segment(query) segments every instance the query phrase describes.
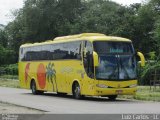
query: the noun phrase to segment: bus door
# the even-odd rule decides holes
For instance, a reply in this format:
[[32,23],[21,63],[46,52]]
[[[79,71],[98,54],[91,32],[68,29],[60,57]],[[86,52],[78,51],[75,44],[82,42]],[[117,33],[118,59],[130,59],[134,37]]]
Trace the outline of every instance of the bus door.
[[94,74],[93,59],[93,48],[92,43],[88,41],[84,41],[83,46],[84,46],[83,51],[83,63],[86,75],[85,73],[83,81],[84,85],[83,83],[84,88],[83,89],[85,90],[85,94],[91,95],[94,94],[94,87],[93,89],[94,85]]

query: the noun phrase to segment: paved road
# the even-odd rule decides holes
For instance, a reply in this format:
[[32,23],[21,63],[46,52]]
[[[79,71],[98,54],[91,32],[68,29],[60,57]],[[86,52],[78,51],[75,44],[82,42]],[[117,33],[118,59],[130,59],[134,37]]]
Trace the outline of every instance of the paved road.
[[160,102],[144,102],[138,101],[124,100],[110,101],[105,98],[86,98],[82,100],[76,100],[71,97],[72,96],[67,96],[61,97],[53,93],[47,93],[43,95],[32,95],[30,90],[19,89],[11,88],[0,87],[0,101],[2,101],[7,102],[19,105],[38,109],[43,110],[50,113],[58,113],[56,114],[64,113],[69,114],[67,113],[87,114],[91,113],[92,114],[111,114],[115,113],[120,114],[125,113],[123,114],[132,113],[156,113],[160,113]]

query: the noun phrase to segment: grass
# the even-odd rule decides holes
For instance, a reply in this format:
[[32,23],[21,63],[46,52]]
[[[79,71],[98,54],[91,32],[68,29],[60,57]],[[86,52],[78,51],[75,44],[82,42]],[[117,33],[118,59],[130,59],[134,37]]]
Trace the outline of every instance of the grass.
[[158,85],[155,90],[154,86],[153,88],[152,86],[151,90],[149,86],[141,86],[137,88],[139,89],[138,90],[135,96],[133,97],[136,99],[140,100],[155,101],[160,101],[160,88]]
[[0,75],[0,86],[5,87],[19,88],[20,88],[19,83],[18,76],[16,75]]
[[129,99],[133,99],[147,101],[156,101],[160,102],[160,88],[158,85],[155,90],[153,86],[150,90],[150,86],[138,86],[137,91],[137,92],[134,96],[128,95],[120,95],[119,98]]
[[20,88],[19,81],[14,79],[6,79],[0,78],[0,86],[5,87],[18,88]]
[[13,79],[18,80],[18,76],[16,75],[0,75],[0,79]]
[[5,87],[19,88],[20,88],[19,83],[19,81],[17,80],[0,80],[0,86]]

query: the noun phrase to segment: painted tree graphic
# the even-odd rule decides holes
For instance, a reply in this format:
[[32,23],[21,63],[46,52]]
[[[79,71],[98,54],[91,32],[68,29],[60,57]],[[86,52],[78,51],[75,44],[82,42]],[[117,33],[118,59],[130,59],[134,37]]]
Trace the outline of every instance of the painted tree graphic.
[[49,83],[51,82],[53,87],[53,91],[54,89],[54,81],[56,81],[56,72],[55,68],[54,63],[49,63],[46,67],[46,77]]

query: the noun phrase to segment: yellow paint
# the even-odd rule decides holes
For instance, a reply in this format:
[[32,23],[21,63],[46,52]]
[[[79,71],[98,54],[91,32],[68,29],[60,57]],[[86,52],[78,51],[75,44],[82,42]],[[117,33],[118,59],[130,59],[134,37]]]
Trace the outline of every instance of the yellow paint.
[[[137,84],[137,80],[123,81],[117,81],[97,80],[89,78],[85,72],[83,64],[83,61],[79,60],[55,60],[51,61],[37,61],[19,62],[19,74],[20,86],[23,88],[30,89],[31,80],[34,79],[36,83],[38,91],[39,90],[55,92],[62,92],[70,94],[72,94],[72,86],[74,81],[76,81],[79,83],[81,90],[81,94],[84,95],[111,95],[118,94],[120,93],[116,93],[116,90],[122,90],[124,91],[120,94],[133,94],[136,92],[136,87],[132,88],[124,88],[132,85]],[[41,43],[27,44],[22,45],[21,48],[47,44],[51,44],[65,42],[79,40],[87,40],[91,41],[91,42],[100,40],[109,41],[119,41],[132,42],[128,39],[117,37],[107,36],[103,34],[93,33],[83,33],[83,34],[56,38],[52,42],[52,40]],[[46,84],[44,89],[41,89],[38,83],[37,76],[37,72],[38,66],[41,62],[43,64],[45,68],[50,63],[54,63],[54,68],[56,71],[56,80],[53,79],[53,84],[46,79]],[[25,82],[25,70],[26,66],[29,62],[30,64],[30,68],[28,72],[28,75],[27,82]],[[101,88],[96,86],[100,84],[112,87],[113,88]]]
[[144,55],[140,52],[137,52],[137,55],[140,57],[141,61],[141,66],[144,67],[145,65],[145,59]]
[[129,95],[135,94],[136,90],[136,87],[132,88],[129,88],[129,86],[136,84],[137,86],[137,80],[125,81],[118,81],[120,82],[116,81],[103,81],[99,80],[98,82],[97,80],[97,84],[100,84],[112,87],[113,88],[102,88],[95,86],[95,95],[112,95],[117,94],[116,91],[117,90],[121,90],[124,91],[120,94]]

